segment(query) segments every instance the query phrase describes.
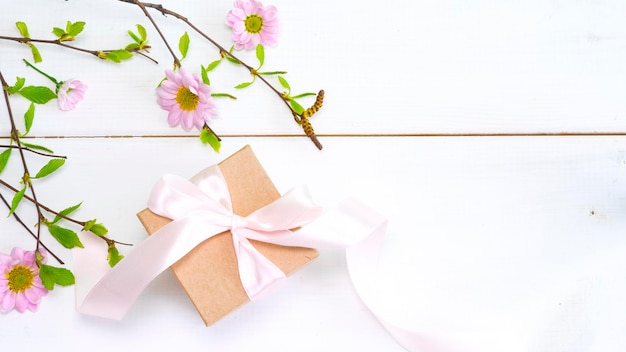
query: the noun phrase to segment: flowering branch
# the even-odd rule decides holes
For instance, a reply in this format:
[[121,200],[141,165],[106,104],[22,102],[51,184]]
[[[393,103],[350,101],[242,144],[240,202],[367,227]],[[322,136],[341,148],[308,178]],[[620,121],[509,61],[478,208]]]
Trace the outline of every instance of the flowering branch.
[[143,52],[151,47],[147,45],[135,46],[128,46],[123,49],[97,50],[91,50],[70,45],[65,42],[69,41],[73,41],[78,34],[83,30],[84,22],[69,23],[65,31],[59,28],[54,28],[53,32],[59,37],[56,39],[41,39],[31,38],[25,23],[17,21],[16,25],[23,37],[4,36],[0,36],[0,40],[12,41],[24,44],[30,46],[32,51],[35,62],[41,62],[41,56],[38,50],[33,43],[55,45],[71,50],[76,51],[94,56],[100,59],[118,62],[127,59],[135,53],[148,59],[158,65],[158,62]]
[[[317,138],[308,119],[311,115],[319,109],[319,106],[314,109],[315,105],[306,110],[298,111],[293,107],[293,97],[281,92],[277,89],[261,74],[252,66],[243,61],[209,36],[192,23],[190,22],[188,18],[178,13],[163,7],[161,4],[147,3],[136,0],[118,0],[118,1],[139,6],[155,28],[174,59],[174,68],[180,67],[180,61],[174,53],[154,20],[149,14],[146,8],[151,8],[160,12],[165,16],[170,15],[182,21],[197,33],[208,41],[218,49],[221,57],[228,57],[233,61],[245,67],[254,78],[258,78],[282,100],[290,111],[296,122],[303,127],[306,134],[312,141],[318,149],[322,150],[322,146]],[[320,96],[323,97],[323,91],[321,91],[315,104],[321,105],[321,100]],[[285,85],[281,82],[284,87]]]
[[[11,126],[11,139],[16,142],[22,163],[24,173],[22,178],[25,188],[17,193],[23,195],[26,188],[29,188],[35,205],[39,224],[44,218],[37,200],[36,193],[32,184],[26,160],[18,132],[10,105],[8,90],[10,87],[6,81],[1,71],[0,72],[0,82],[3,88],[3,93],[6,105]],[[41,227],[38,225],[36,237],[37,242],[35,251],[38,252],[41,241]],[[12,214],[16,208],[12,203],[11,212]]]

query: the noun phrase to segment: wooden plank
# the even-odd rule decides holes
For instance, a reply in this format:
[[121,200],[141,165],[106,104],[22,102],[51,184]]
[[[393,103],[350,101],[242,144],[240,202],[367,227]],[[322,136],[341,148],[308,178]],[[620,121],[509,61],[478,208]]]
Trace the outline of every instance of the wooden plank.
[[[626,132],[626,105],[621,93],[624,89],[626,49],[621,44],[626,35],[626,26],[620,17],[625,5],[614,1],[596,1],[592,3],[566,3],[501,1],[496,4],[481,0],[464,1],[450,0],[436,2],[391,0],[382,5],[364,5],[351,1],[339,3],[324,1],[307,4],[278,0],[273,3],[278,7],[281,24],[280,41],[276,48],[267,48],[265,69],[284,70],[295,92],[326,90],[325,108],[312,120],[319,134],[475,133]],[[14,23],[19,20],[29,23],[32,36],[49,37],[50,27],[64,25],[66,18],[87,21],[85,31],[73,45],[94,49],[113,48],[126,45],[129,39],[125,32],[141,22],[148,30],[152,56],[159,61],[158,66],[139,57],[121,65],[110,65],[82,54],[71,54],[59,48],[39,45],[45,60],[40,67],[62,79],[72,78],[84,79],[90,88],[88,96],[77,111],[62,114],[53,106],[39,107],[32,135],[167,135],[186,134],[181,128],[169,129],[164,112],[156,105],[154,89],[173,61],[142,13],[131,5],[115,2],[105,3],[91,0],[79,3],[22,2],[0,15],[0,34],[17,34]],[[242,91],[232,89],[234,85],[249,79],[247,73],[232,65],[222,65],[212,77],[213,90],[238,95],[238,101],[218,99],[219,116],[212,123],[216,131],[225,134],[296,134],[302,132],[279,99],[259,84]],[[226,46],[230,46],[229,29],[222,23],[230,3],[202,4],[169,0],[161,3],[183,14]],[[192,47],[184,65],[198,74],[200,64],[205,65],[217,58],[217,51],[178,20],[153,14],[174,47],[182,33],[190,31]],[[2,71],[11,81],[16,76],[28,77],[30,83],[46,83],[20,62],[30,54],[26,46],[2,41],[3,58]],[[23,99],[15,99],[15,113],[20,117],[27,107]],[[255,63],[254,53],[242,53],[244,59]]]
[[[63,170],[38,186],[39,197],[57,207],[84,201],[79,217],[96,217],[107,225],[116,239],[136,243],[147,237],[133,214],[144,207],[149,190],[161,173],[174,173],[187,177],[249,142],[281,193],[300,183],[308,184],[319,204],[331,206],[344,196],[352,194],[389,217],[390,224],[381,265],[381,294],[387,302],[412,303],[403,308],[405,322],[432,336],[445,332],[447,339],[491,351],[512,343],[533,347],[581,346],[575,336],[606,336],[599,340],[585,340],[591,347],[624,346],[621,299],[624,292],[623,238],[626,140],[618,137],[504,138],[327,138],[323,153],[293,138],[233,138],[218,157],[191,139],[58,139],[45,141],[53,150],[67,151],[70,158]],[[341,251],[321,251],[319,259],[262,300],[247,305],[208,330],[197,320],[196,313],[170,275],[161,276],[141,297],[124,321],[116,323],[79,316],[72,310],[72,289],[60,289],[43,300],[39,313],[31,315],[8,314],[3,318],[1,335],[25,338],[32,331],[45,338],[33,340],[33,344],[68,346],[63,334],[72,326],[72,346],[84,346],[103,333],[124,347],[131,340],[154,346],[171,344],[170,336],[185,336],[178,344],[240,350],[260,345],[293,350],[306,341],[305,351],[336,346],[355,346],[363,350],[399,350],[360,304],[349,284]],[[32,245],[33,241],[17,231],[11,231],[0,244],[0,251],[7,252],[14,244]],[[268,343],[267,336],[276,336],[276,331],[286,333]],[[234,338],[247,330],[246,339]],[[392,313],[397,308],[382,305]],[[501,340],[489,340],[495,333]],[[67,259],[68,253],[56,248]]]

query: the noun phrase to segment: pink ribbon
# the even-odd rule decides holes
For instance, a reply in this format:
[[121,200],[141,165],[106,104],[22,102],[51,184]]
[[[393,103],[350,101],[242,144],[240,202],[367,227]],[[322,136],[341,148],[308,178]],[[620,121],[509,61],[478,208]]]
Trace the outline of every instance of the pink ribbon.
[[[277,200],[245,217],[233,213],[228,187],[218,166],[212,166],[189,180],[167,174],[155,185],[147,205],[153,212],[173,220],[143,241],[112,269],[101,259],[106,250],[102,241],[87,233],[80,234],[85,248],[73,250],[75,265],[77,309],[80,313],[118,320],[122,319],[145,287],[157,276],[203,241],[227,230],[231,231],[239,268],[240,278],[248,297],[252,299],[284,277],[284,273],[250,244],[249,239],[282,245],[316,248],[347,248],[348,267],[353,284],[365,304],[398,342],[410,351],[417,351],[425,346],[420,336],[387,319],[378,312],[376,292],[378,283],[372,280],[386,227],[386,220],[382,216],[354,199],[345,200],[332,210],[324,211],[313,203],[307,189],[302,186],[294,188]],[[288,231],[298,227],[303,227],[297,231]]]
[[[119,320],[123,317],[146,286],[159,274],[181,258],[203,241],[227,230],[231,231],[239,268],[240,277],[248,297],[252,299],[279,280],[285,277],[284,273],[252,246],[248,238],[273,243],[274,239],[285,240],[294,237],[294,233],[288,230],[306,225],[320,215],[322,209],[313,203],[306,187],[296,187],[277,200],[245,217],[234,214],[227,186],[218,166],[213,166],[200,173],[191,181],[172,175],[166,175],[155,185],[147,205],[153,212],[173,220],[140,244],[112,269],[106,271],[92,289],[87,292],[82,302],[77,302],[79,312],[86,314]],[[77,281],[84,277],[88,280],[94,276],[94,270],[103,271],[102,266],[76,265]],[[74,253],[76,262],[89,261],[90,253],[77,249]]]

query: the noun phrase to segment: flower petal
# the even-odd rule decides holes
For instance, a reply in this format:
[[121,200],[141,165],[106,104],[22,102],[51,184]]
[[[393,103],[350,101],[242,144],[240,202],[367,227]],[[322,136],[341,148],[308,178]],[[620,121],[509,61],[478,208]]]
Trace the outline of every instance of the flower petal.
[[18,312],[23,313],[27,308],[29,304],[28,300],[23,293],[19,292],[16,294],[15,301],[15,308]]
[[8,291],[2,298],[0,302],[0,311],[5,312],[7,312],[15,307],[15,293]]

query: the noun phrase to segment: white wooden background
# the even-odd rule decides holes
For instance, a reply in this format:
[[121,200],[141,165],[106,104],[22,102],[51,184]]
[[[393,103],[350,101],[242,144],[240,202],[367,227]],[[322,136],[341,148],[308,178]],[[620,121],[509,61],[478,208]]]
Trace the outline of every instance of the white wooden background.
[[[381,296],[389,302],[406,304],[400,314],[405,323],[426,336],[458,343],[463,351],[614,351],[626,349],[625,297],[626,160],[626,26],[623,20],[626,4],[620,1],[470,0],[356,2],[274,0],[282,23],[278,46],[266,50],[266,69],[289,70],[287,77],[295,92],[326,90],[324,107],[312,120],[324,148],[319,152],[301,132],[281,102],[260,84],[236,93],[232,86],[249,78],[243,71],[224,64],[212,78],[215,91],[235,93],[238,101],[218,100],[219,114],[210,125],[224,138],[222,152],[216,155],[189,133],[167,127],[166,113],[157,106],[154,89],[173,61],[139,8],[112,0],[30,0],[4,3],[0,12],[0,35],[18,35],[14,22],[25,21],[33,38],[51,37],[51,27],[64,25],[67,20],[88,22],[74,45],[91,49],[114,49],[130,42],[125,32],[139,22],[146,27],[158,65],[138,57],[117,66],[57,47],[38,45],[44,59],[40,67],[60,79],[79,78],[90,87],[86,98],[74,112],[61,112],[52,104],[38,107],[31,136],[69,158],[62,171],[36,185],[41,201],[58,208],[84,201],[78,216],[102,220],[116,239],[136,243],[147,237],[134,214],[144,208],[148,193],[160,175],[167,172],[189,177],[249,143],[282,193],[300,182],[309,185],[320,204],[332,206],[345,195],[354,195],[386,215],[390,222],[380,270]],[[342,251],[328,251],[269,295],[243,307],[209,329],[204,326],[171,273],[166,272],[150,285],[124,321],[112,322],[78,315],[73,309],[73,289],[57,289],[44,299],[38,313],[0,315],[0,339],[5,346],[70,350],[189,348],[193,350],[402,351],[362,304],[349,283]],[[232,1],[162,0],[164,6],[182,14],[226,46],[230,45],[230,32],[223,22]],[[30,56],[27,46],[0,40],[0,70],[9,81],[20,75],[32,83],[48,83],[20,61]],[[191,31],[191,49],[183,65],[193,70],[214,60],[218,52]],[[0,252],[8,253],[14,245],[35,246],[10,219],[1,219]],[[187,28],[182,22],[151,12],[173,45]],[[10,100],[15,113],[21,117],[28,104],[18,97]],[[5,109],[1,106],[0,133],[9,135]],[[72,256],[48,241],[70,264]],[[17,172],[8,171],[1,176],[16,182]],[[17,158],[8,166],[18,171]]]

